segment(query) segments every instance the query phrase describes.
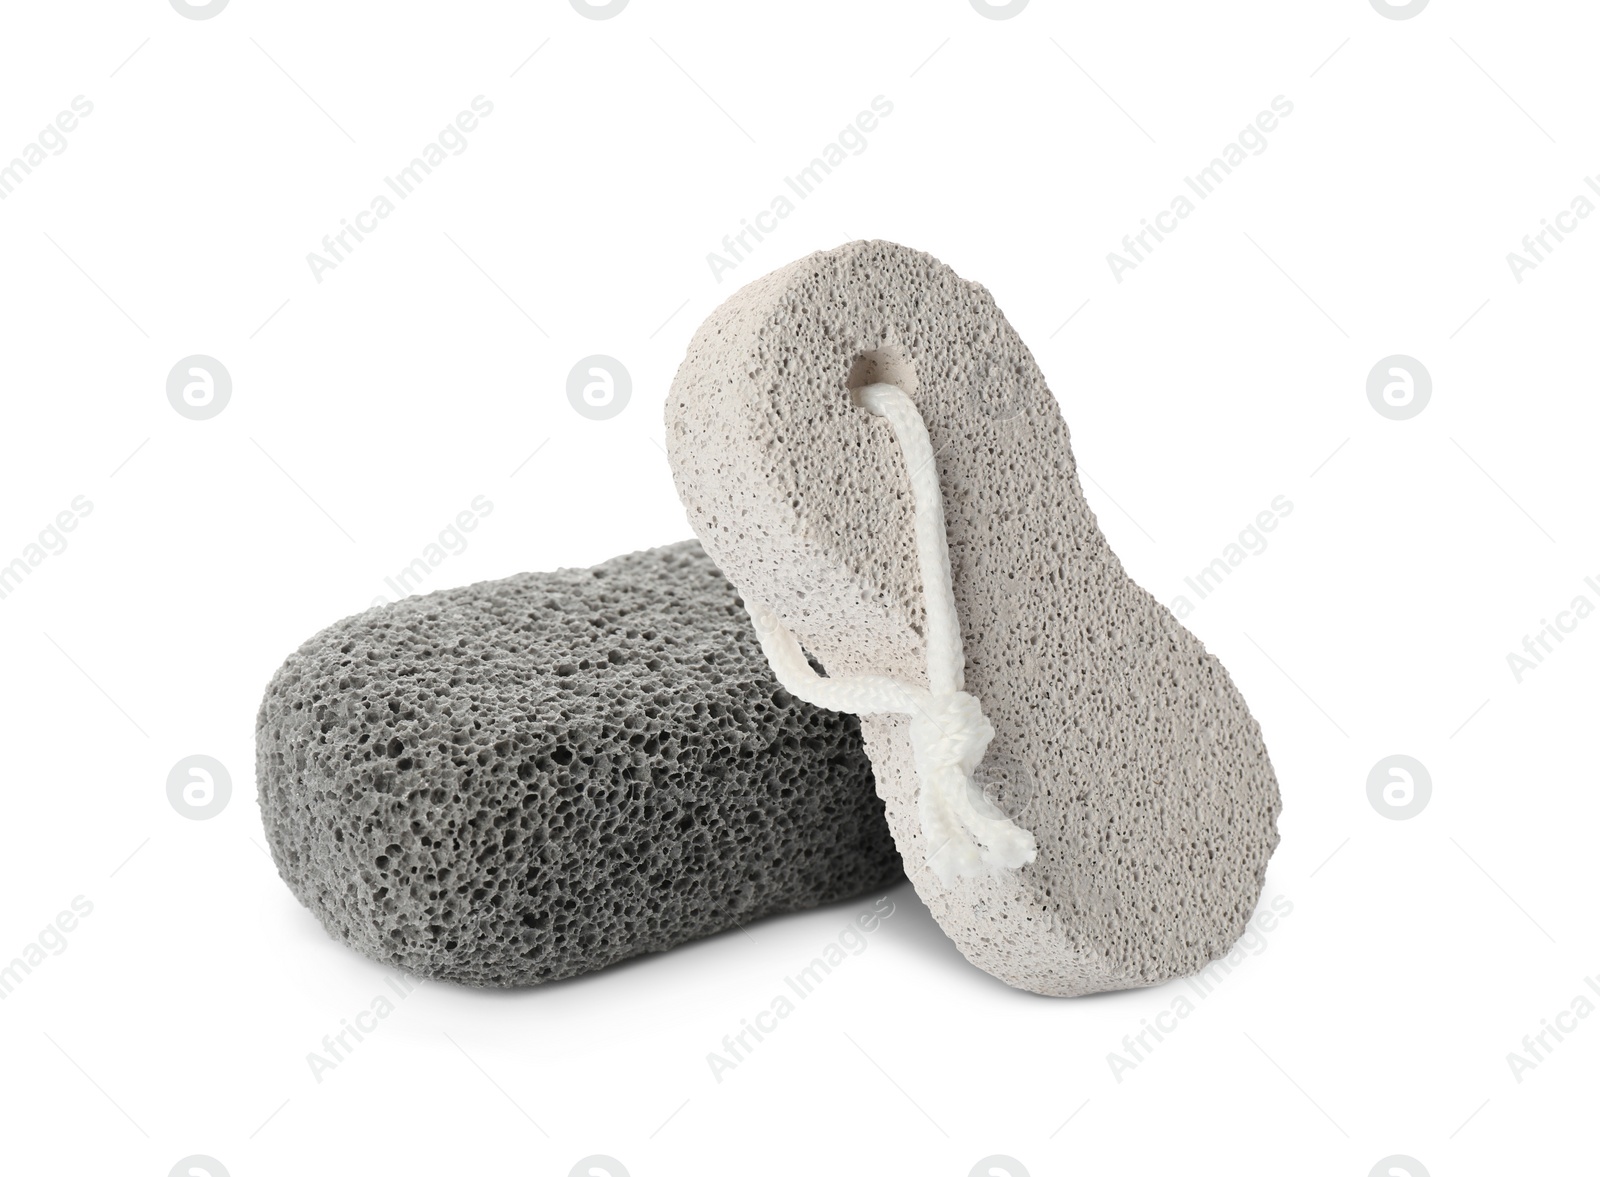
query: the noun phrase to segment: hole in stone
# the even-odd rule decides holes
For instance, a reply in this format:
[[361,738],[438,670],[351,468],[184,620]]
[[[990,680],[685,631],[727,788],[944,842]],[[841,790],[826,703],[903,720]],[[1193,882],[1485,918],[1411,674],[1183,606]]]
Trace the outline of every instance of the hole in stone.
[[886,383],[896,386],[914,398],[918,387],[915,370],[909,357],[899,345],[891,343],[877,349],[862,353],[853,361],[845,385],[852,392],[875,383]]

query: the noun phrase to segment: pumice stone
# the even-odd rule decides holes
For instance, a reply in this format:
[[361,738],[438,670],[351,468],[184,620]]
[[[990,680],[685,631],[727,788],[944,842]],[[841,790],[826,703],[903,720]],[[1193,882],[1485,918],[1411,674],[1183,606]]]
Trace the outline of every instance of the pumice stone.
[[1012,986],[1043,994],[1072,995],[1148,985],[1194,972],[1229,951],[1251,918],[1278,835],[1279,790],[1259,728],[1221,663],[1121,567],[1083,497],[1063,415],[1032,356],[986,290],[925,253],[874,240],[813,254],[749,284],[716,309],[695,335],[666,403],[667,441],[675,481],[697,536],[746,601],[776,678],[800,699],[861,715],[865,742],[908,877],[940,925],[970,961]]
[[805,704],[776,684],[735,590],[694,541],[618,557],[591,569],[535,573],[412,597],[347,618],[307,641],[276,671],[257,719],[257,780],[265,831],[281,877],[333,937],[374,960],[412,974],[481,986],[529,985],[569,977],[780,913],[853,897],[903,878],[855,718]]

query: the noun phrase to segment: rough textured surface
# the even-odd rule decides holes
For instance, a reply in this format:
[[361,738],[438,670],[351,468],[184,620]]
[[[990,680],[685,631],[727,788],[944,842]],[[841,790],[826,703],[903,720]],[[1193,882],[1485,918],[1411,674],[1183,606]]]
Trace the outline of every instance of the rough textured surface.
[[1039,841],[1037,861],[1017,871],[941,887],[925,865],[905,719],[865,716],[862,726],[892,830],[918,894],[968,959],[1010,984],[1044,994],[1074,994],[1151,984],[1196,970],[1229,950],[1252,913],[1277,836],[1278,788],[1257,726],[1221,664],[1153,598],[1129,579],[1099,530],[1079,487],[1066,425],[1034,359],[985,291],[926,254],[877,240],[810,255],[741,289],[702,324],[678,373],[665,411],[673,473],[697,535],[732,582],[772,607],[812,655],[837,674],[884,673],[925,684],[921,598],[906,472],[887,423],[852,405],[849,390],[881,379],[907,391],[925,419],[937,458],[966,663],[966,683],[998,730],[984,765],[1006,781],[1004,805]]
[[572,976],[778,913],[854,896],[902,877],[855,718],[818,710],[791,697],[774,683],[738,597],[695,541],[616,558],[591,569],[532,574],[414,597],[346,619],[308,641],[275,673],[257,723],[257,777],[265,827],[281,877],[333,936],[375,960],[421,975],[479,985],[526,985]]

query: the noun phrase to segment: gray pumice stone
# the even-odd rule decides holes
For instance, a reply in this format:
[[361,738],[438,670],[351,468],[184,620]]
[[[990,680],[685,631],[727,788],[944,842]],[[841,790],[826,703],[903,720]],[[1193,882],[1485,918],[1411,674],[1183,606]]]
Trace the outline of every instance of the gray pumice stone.
[[531,573],[410,598],[345,619],[313,637],[288,658],[269,684],[257,719],[257,779],[264,826],[280,876],[333,937],[375,960],[419,976],[483,986],[525,986],[572,976],[781,913],[852,897],[903,878],[856,719],[803,704],[776,685],[738,595],[695,541],[614,558],[592,569]]

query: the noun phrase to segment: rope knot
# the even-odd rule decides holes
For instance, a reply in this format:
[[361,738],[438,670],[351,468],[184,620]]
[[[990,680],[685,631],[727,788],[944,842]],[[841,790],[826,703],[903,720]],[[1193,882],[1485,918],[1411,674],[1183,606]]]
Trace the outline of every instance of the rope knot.
[[922,750],[931,767],[953,768],[969,778],[982,760],[996,731],[983,713],[979,699],[963,690],[940,696],[930,695],[923,706],[912,716],[912,739],[914,747]]
[[976,697],[962,690],[949,694],[920,698],[911,716],[910,735],[914,762],[921,785],[918,797],[919,817],[927,844],[927,863],[947,888],[959,877],[1019,867],[1033,861],[1036,851],[1033,835],[987,805],[979,807],[973,776],[996,732]]

